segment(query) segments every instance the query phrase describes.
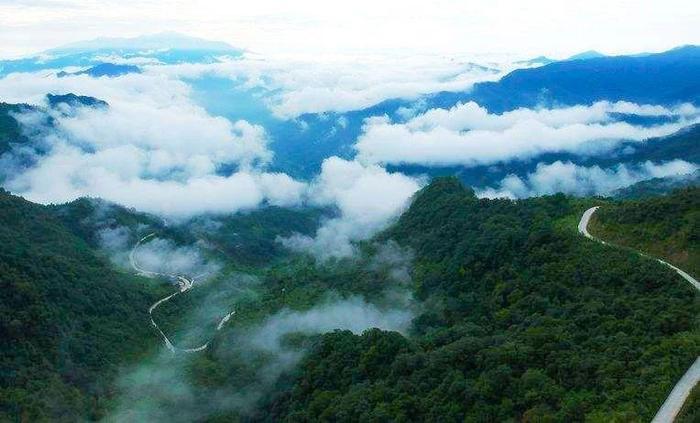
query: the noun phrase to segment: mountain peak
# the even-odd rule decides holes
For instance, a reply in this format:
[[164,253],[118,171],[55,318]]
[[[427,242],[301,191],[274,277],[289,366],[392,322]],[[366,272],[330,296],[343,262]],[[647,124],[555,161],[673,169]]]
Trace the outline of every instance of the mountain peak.
[[574,55],[565,60],[585,60],[597,58],[606,57],[606,55],[595,50],[589,50]]
[[224,42],[208,40],[179,33],[168,31],[127,38],[115,37],[117,38],[106,37],[72,43],[49,50],[52,53],[61,53],[75,51],[106,50],[114,49],[121,50],[166,50],[170,49],[181,50],[203,50],[223,52],[240,51],[229,44]]

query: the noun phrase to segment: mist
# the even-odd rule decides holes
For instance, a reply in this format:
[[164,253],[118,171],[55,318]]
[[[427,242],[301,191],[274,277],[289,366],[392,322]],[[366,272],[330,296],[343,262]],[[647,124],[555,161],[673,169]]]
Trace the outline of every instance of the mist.
[[[368,163],[402,165],[444,166],[459,165],[469,166],[484,165],[513,160],[526,160],[545,153],[570,153],[582,155],[602,154],[609,151],[622,141],[642,141],[649,138],[669,135],[686,126],[700,122],[700,111],[694,106],[687,104],[672,108],[653,105],[641,105],[625,102],[599,102],[589,106],[584,105],[550,109],[519,109],[501,114],[494,114],[473,102],[459,104],[449,109],[432,109],[414,117],[405,123],[394,123],[386,116],[366,119],[363,132],[356,142],[357,160]],[[621,113],[639,116],[650,116],[671,118],[671,122],[649,126],[635,125],[620,121],[616,116]]]
[[173,339],[183,347],[189,347],[213,335],[215,321],[234,309],[236,313],[205,351],[191,354],[172,354],[162,346],[148,359],[125,371],[120,377],[118,405],[105,421],[163,421],[186,422],[215,416],[232,418],[253,412],[260,400],[274,392],[276,383],[283,374],[293,371],[313,345],[313,336],[337,330],[349,330],[358,335],[371,327],[407,334],[418,309],[409,292],[413,254],[392,242],[373,245],[373,253],[365,259],[371,270],[387,277],[378,289],[382,294],[373,297],[371,302],[359,295],[344,296],[330,291],[312,306],[302,309],[284,306],[272,313],[252,320],[245,313],[256,308],[266,287],[262,279],[239,273],[221,277],[191,291],[186,295],[201,295],[195,305],[183,315],[182,325]]
[[635,165],[620,164],[614,167],[608,168],[579,166],[572,163],[559,161],[549,164],[538,163],[536,170],[521,178],[515,175],[509,175],[502,180],[497,187],[478,190],[476,194],[481,197],[494,198],[500,197],[513,198],[521,198],[558,193],[559,192],[581,196],[590,195],[609,195],[614,191],[644,180],[666,177],[683,177],[693,173],[698,169],[698,165],[681,160],[675,160],[662,163],[654,163],[649,161]]

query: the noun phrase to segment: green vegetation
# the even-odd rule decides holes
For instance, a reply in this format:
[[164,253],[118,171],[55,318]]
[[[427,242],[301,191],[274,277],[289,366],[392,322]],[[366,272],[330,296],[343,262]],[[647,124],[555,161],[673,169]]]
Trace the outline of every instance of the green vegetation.
[[179,245],[196,242],[194,238],[186,229],[166,224],[161,218],[126,208],[97,198],[80,198],[74,201],[65,204],[48,206],[50,211],[73,233],[88,243],[91,247],[96,248],[100,247],[100,232],[106,229],[115,229],[121,227],[128,229],[129,244],[134,245],[141,237],[154,232],[160,237],[172,240]]
[[232,261],[248,268],[268,265],[271,261],[285,256],[289,253],[281,244],[276,241],[278,237],[287,237],[295,233],[310,235],[317,229],[324,210],[315,208],[294,209],[268,206],[257,210],[220,216],[207,216],[195,218],[186,224],[190,231],[198,237],[207,241],[217,250],[223,253]]
[[700,421],[700,384],[694,387],[690,395],[684,404],[682,409],[676,419],[676,423],[695,423]]
[[661,178],[655,178],[639,182],[628,187],[614,191],[614,197],[618,199],[638,199],[666,195],[675,190],[687,187],[696,187],[700,186],[700,170],[693,174],[689,175]]
[[1,103],[0,101],[0,154],[4,153],[10,150],[13,144],[27,143],[28,139],[23,135],[19,124],[12,114],[21,112],[32,107],[28,105]]
[[252,420],[274,421],[649,421],[671,388],[694,359],[700,345],[696,319],[698,307],[696,294],[669,269],[627,251],[611,248],[583,239],[572,231],[557,229],[558,223],[580,209],[562,195],[519,201],[477,199],[454,179],[439,179],[422,191],[396,225],[380,237],[415,249],[414,290],[423,307],[408,337],[372,329],[361,335],[341,331],[320,336],[300,366],[278,381],[278,392],[261,403]]
[[3,341],[0,351],[0,421],[77,421],[85,418],[98,419],[114,393],[112,382],[121,366],[142,359],[158,342],[147,322],[147,307],[173,288],[117,272],[82,240],[74,235],[46,208],[0,191],[0,331],[0,337]]
[[[131,419],[181,421],[406,421],[648,422],[700,350],[697,294],[670,269],[626,249],[605,246],[581,237],[575,228],[583,210],[600,201],[558,195],[518,201],[478,199],[454,178],[438,178],[417,194],[410,208],[387,231],[360,245],[359,257],[322,263],[283,251],[274,239],[296,232],[312,233],[324,211],[269,208],[246,214],[200,218],[170,227],[151,216],[85,199],[61,206],[41,207],[3,193],[0,206],[1,336],[13,341],[2,347],[1,420]],[[160,325],[178,345],[193,346],[210,338],[221,315],[235,308],[236,314],[204,352],[188,355],[151,354],[160,341],[148,324],[147,306],[174,288],[116,272],[96,250],[96,231],[123,225],[136,234],[145,224],[184,244],[203,239],[225,267],[215,279],[163,305],[154,314]],[[361,334],[341,330],[320,335],[285,334],[277,351],[252,349],[250,343],[269,317],[284,310],[304,311],[332,300],[358,298],[383,310],[389,307],[412,311],[414,319],[406,333],[370,329]],[[653,201],[672,204],[658,207],[659,233],[697,206],[697,191],[690,189]],[[606,203],[602,210],[644,205],[640,202]],[[139,366],[121,374],[115,384],[116,370],[138,362]],[[687,236],[688,248],[697,248],[697,236]],[[685,414],[693,419],[693,402]]]
[[594,215],[590,224],[591,233],[604,240],[617,245],[625,246],[668,261],[695,276],[700,278],[700,187],[691,187],[675,191],[668,196],[631,201],[616,202],[600,208]]

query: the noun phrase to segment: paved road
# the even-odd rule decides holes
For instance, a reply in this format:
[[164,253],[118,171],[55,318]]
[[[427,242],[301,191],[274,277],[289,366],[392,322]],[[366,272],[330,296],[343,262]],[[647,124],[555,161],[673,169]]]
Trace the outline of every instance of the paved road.
[[[700,382],[700,358],[699,356],[691,366],[677,383],[653,419],[651,423],[670,423],[674,421],[693,388]],[[586,237],[606,245],[610,245],[609,244],[592,236],[588,231],[587,227],[592,216],[600,206],[596,206],[585,211],[578,225],[578,231]],[[660,259],[651,257],[643,253],[637,253],[643,256],[656,260],[660,263],[667,266],[675,271],[698,290],[700,291],[700,283],[687,273],[676,267]]]
[[700,380],[700,357],[698,357],[690,368],[686,372],[683,376],[677,383],[655,416],[651,423],[664,423],[673,422],[680,411],[683,405],[690,394],[693,388],[697,385]]
[[[165,345],[173,354],[177,352],[191,353],[205,350],[209,345],[211,340],[197,347],[191,348],[176,348],[173,344],[157,324],[153,318],[152,313],[157,307],[173,298],[177,295],[185,292],[193,287],[195,281],[199,276],[190,279],[181,275],[168,274],[145,270],[139,267],[136,257],[136,252],[139,246],[146,240],[154,236],[156,233],[152,233],[139,240],[130,253],[129,257],[131,265],[138,274],[151,277],[158,276],[166,277],[177,281],[179,286],[179,290],[157,301],[148,308],[151,323],[160,334]],[[235,313],[235,311],[231,311],[218,322],[215,332],[219,332]]]

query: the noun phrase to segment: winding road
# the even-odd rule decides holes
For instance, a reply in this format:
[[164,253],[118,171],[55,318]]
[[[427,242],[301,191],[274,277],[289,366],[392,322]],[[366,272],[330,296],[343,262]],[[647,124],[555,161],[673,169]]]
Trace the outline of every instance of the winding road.
[[[139,246],[145,241],[156,234],[152,233],[139,240],[129,254],[130,263],[133,269],[140,275],[151,277],[161,276],[177,281],[179,286],[179,290],[157,301],[149,307],[149,314],[152,325],[159,333],[163,339],[164,344],[174,355],[176,352],[191,353],[202,351],[208,347],[213,338],[198,347],[190,348],[179,348],[175,346],[160,328],[155,321],[152,314],[157,307],[178,295],[185,292],[193,287],[197,278],[204,275],[201,275],[191,278],[181,275],[168,274],[151,271],[139,267],[136,257],[136,252]],[[215,332],[220,331],[235,313],[235,309],[221,319],[217,325]]]
[[[673,422],[681,410],[692,390],[700,381],[700,357],[697,357],[695,361],[677,383],[653,419],[651,423],[669,423]],[[588,225],[591,218],[600,205],[589,209],[584,212],[578,225],[578,231],[583,235],[588,238],[606,245],[610,244],[594,237],[588,232]],[[638,251],[639,255],[656,260],[660,263],[674,270],[684,279],[692,285],[696,289],[700,291],[700,283],[687,273],[667,262],[657,258],[652,257]]]

